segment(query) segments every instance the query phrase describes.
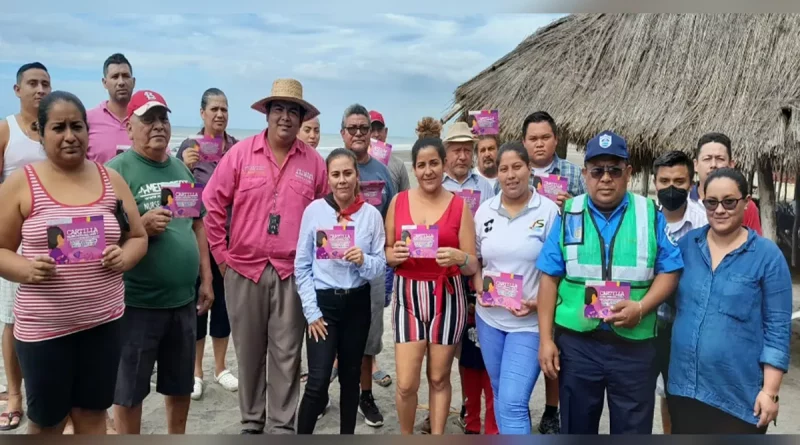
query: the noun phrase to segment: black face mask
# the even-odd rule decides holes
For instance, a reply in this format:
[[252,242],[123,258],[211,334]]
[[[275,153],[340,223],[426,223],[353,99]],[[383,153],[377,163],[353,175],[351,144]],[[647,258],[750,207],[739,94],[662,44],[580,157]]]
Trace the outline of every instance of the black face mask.
[[657,196],[659,201],[666,210],[670,211],[674,211],[678,209],[687,202],[689,191],[684,189],[678,188],[674,186],[670,186],[657,192]]

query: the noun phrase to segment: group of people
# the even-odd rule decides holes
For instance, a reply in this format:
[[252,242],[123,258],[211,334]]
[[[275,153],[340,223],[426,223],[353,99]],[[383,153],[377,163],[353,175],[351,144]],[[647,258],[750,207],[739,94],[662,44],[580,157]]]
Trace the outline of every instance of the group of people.
[[[666,433],[764,433],[778,415],[781,378],[788,371],[792,289],[788,266],[776,244],[762,237],[758,212],[743,174],[735,169],[729,137],[715,132],[700,137],[693,159],[679,151],[665,153],[652,164],[658,201],[628,191],[632,170],[626,140],[607,130],[588,141],[582,168],[556,155],[559,131],[551,115],[540,110],[525,118],[518,142],[499,143],[497,136],[476,136],[465,121],[451,124],[442,138],[442,122],[424,117],[410,155],[417,186],[411,188],[404,162],[393,154],[385,164],[369,154],[371,139],[386,141],[388,129],[383,115],[357,104],[346,107],[341,120],[342,147],[323,158],[316,150],[320,140],[319,110],[305,99],[299,80],[276,79],[270,94],[251,105],[266,118],[266,130],[240,141],[227,134],[228,102],[222,90],[208,89],[199,101],[203,127],[170,156],[170,110],[164,97],[152,90],[136,90],[131,63],[119,53],[105,62],[103,82],[110,99],[89,111],[74,94],[52,90],[47,69],[38,62],[20,67],[15,87],[22,111],[0,122],[0,202],[0,318],[4,324],[3,355],[8,381],[8,409],[0,419],[0,430],[16,429],[23,416],[21,389],[24,376],[29,433],[62,434],[68,423],[76,434],[140,433],[143,404],[156,372],[156,391],[165,396],[168,433],[184,434],[191,401],[201,399],[205,388],[202,360],[206,334],[212,335],[216,383],[238,394],[243,434],[311,434],[330,405],[330,384],[338,378],[340,388],[340,434],[353,434],[359,414],[373,428],[385,423],[371,386],[396,384],[395,401],[401,434],[413,434],[424,360],[431,407],[422,432],[443,435],[452,403],[451,368],[457,358],[463,397],[458,421],[467,434],[531,434],[530,398],[540,374],[545,376],[546,407],[537,429],[544,434],[596,434],[607,397],[611,433],[652,433],[657,393]],[[94,220],[98,258],[70,257],[57,265],[50,253],[48,226]],[[161,200],[163,190],[187,183],[201,188],[198,215],[174,214]],[[395,349],[395,379],[379,367],[385,309],[390,307]],[[210,159],[201,153],[197,138],[221,140],[221,159]],[[239,377],[229,371],[224,356],[232,335]],[[542,193],[544,176],[566,182],[560,191]],[[518,285],[496,283],[497,277],[521,278]],[[304,342],[308,373],[300,372]]]

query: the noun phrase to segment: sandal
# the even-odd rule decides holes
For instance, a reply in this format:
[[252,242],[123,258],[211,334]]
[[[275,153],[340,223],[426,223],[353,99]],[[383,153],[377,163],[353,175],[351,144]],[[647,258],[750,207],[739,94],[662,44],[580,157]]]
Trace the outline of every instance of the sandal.
[[331,383],[338,378],[338,368],[334,367],[332,370],[330,381]]
[[303,372],[300,377],[300,381],[303,383],[307,382],[308,378],[308,374],[307,372]]
[[[5,412],[0,415],[0,420],[7,419],[8,423],[7,425],[0,425],[0,431],[9,431],[17,429],[20,426],[22,418],[24,414],[22,411],[13,411],[11,412]],[[15,419],[18,422],[14,423]]]
[[392,379],[384,370],[379,370],[372,374],[373,380],[379,385],[383,387],[389,387],[392,383]]

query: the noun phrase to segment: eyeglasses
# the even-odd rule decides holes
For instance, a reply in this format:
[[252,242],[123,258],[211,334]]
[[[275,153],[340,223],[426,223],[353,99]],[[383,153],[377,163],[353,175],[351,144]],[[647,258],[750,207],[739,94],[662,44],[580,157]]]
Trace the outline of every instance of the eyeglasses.
[[345,130],[352,136],[356,135],[356,134],[359,130],[361,134],[364,135],[368,134],[370,131],[370,126],[366,125],[362,126],[356,126],[346,127]]
[[607,172],[611,178],[616,179],[621,178],[625,169],[617,166],[605,166],[603,167],[594,167],[589,170],[590,176],[595,179],[601,179]]
[[730,211],[734,210],[737,206],[739,202],[746,198],[740,198],[736,199],[732,198],[728,198],[721,200],[710,198],[702,201],[705,208],[709,211],[715,211],[721,203],[725,210]]

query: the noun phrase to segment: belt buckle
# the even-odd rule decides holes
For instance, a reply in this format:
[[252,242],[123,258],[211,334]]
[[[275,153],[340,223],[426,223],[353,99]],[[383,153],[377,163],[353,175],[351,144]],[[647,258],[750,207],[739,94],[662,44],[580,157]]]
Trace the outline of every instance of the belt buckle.
[[334,289],[334,295],[339,296],[345,296],[349,294],[351,290],[347,289]]

